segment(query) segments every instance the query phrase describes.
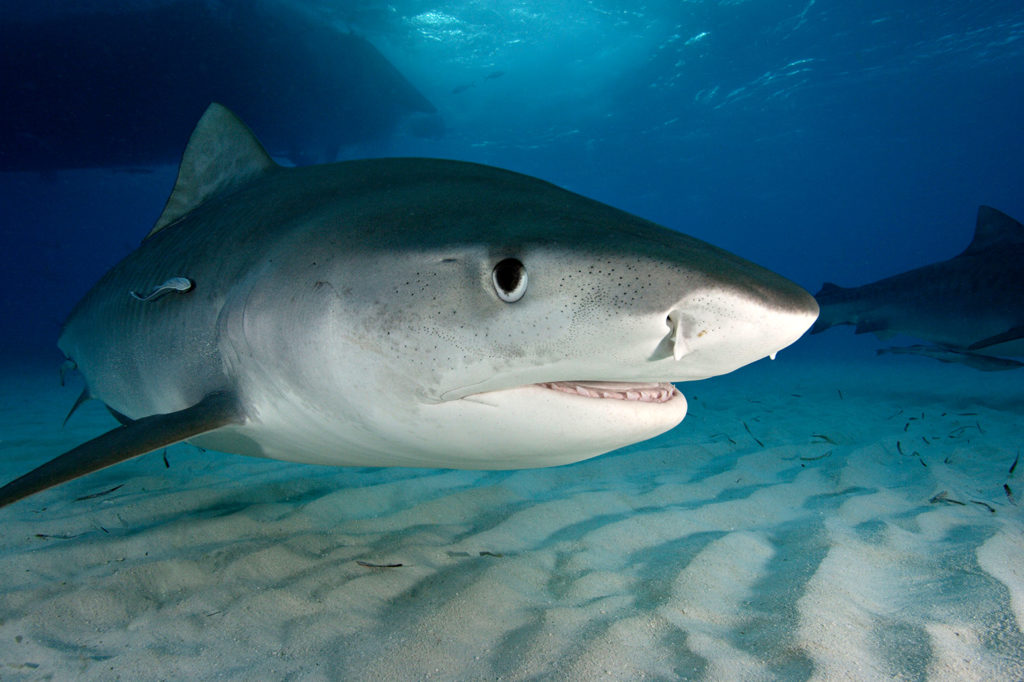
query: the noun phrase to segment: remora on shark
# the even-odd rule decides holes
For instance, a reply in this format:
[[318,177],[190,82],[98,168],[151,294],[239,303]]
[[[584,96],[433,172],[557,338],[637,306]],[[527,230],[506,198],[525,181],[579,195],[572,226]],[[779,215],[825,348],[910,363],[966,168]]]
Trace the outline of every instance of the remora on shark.
[[85,379],[88,396],[103,401],[123,425],[66,453],[0,489],[0,505],[111,464],[184,440],[209,449],[319,464],[499,469],[557,465],[584,459],[663,433],[683,420],[687,401],[671,383],[719,375],[775,353],[800,337],[818,315],[814,298],[790,281],[714,246],[524,175],[471,163],[429,159],[378,159],[296,168],[278,167],[234,114],[216,103],[203,115],[186,148],[175,187],[156,225],[137,250],[109,271],[71,312],[58,344]]
[[856,325],[855,333],[873,332],[883,340],[900,333],[930,341],[934,346],[917,345],[885,349],[878,351],[928,356],[946,362],[957,362],[986,371],[1020,368],[1024,363],[1004,358],[1024,356],[1024,225],[992,207],[980,206],[978,212],[974,237],[966,249],[954,258],[918,268],[858,287],[844,288],[827,282],[816,296],[822,311],[811,332],[818,333],[837,325]]

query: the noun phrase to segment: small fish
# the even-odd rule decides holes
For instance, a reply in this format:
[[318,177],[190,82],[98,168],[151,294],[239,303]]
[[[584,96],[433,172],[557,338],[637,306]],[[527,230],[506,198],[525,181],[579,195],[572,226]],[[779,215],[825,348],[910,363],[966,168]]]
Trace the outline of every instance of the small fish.
[[944,490],[938,493],[928,501],[933,504],[940,503],[954,504],[956,505],[965,506],[965,503],[949,497],[948,495],[948,491]]
[[753,435],[749,427],[746,422],[742,422],[744,427],[747,432],[759,446],[763,448],[764,444],[757,438]]
[[969,500],[974,504],[981,506],[987,509],[991,513],[996,513],[996,509],[987,503],[979,500]]
[[86,495],[77,498],[73,501],[83,501],[100,497],[107,495],[116,491],[124,486],[124,484],[120,484],[109,489],[104,491]]
[[163,283],[152,288],[148,294],[143,294],[133,291],[129,292],[132,297],[138,301],[147,302],[155,300],[170,292],[186,293],[194,288],[194,282],[188,278],[184,277],[172,277]]

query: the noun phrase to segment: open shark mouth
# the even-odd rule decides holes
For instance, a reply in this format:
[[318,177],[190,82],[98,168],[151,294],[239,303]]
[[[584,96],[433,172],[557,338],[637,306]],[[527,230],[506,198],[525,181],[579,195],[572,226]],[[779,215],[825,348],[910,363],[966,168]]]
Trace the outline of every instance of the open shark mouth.
[[669,401],[680,392],[670,383],[581,382],[571,381],[556,382],[540,383],[540,387],[590,398],[599,398],[645,402],[664,403]]

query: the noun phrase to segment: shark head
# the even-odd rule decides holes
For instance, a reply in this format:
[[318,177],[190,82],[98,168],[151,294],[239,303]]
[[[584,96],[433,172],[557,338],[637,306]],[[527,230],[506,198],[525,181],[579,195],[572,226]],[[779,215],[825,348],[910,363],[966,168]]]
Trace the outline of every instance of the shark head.
[[[274,183],[311,191],[321,199],[278,244],[264,244],[267,264],[229,306],[224,342],[252,418],[242,430],[260,445],[254,454],[332,464],[433,466],[495,469],[556,465],[587,458],[660,434],[681,422],[688,408],[684,397],[671,383],[719,375],[775,353],[798,339],[816,318],[817,304],[809,294],[780,276],[704,242],[526,176],[476,164],[424,159],[387,159],[281,171]],[[269,192],[256,185],[250,201],[258,203]]]

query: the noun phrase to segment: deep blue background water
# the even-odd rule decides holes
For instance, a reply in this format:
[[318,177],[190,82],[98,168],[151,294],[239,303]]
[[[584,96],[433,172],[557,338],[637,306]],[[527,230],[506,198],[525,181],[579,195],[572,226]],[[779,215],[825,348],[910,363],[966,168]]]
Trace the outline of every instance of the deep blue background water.
[[[342,2],[322,1],[303,3],[324,20],[366,36],[436,105],[447,123],[447,133],[437,141],[403,135],[343,152],[345,156],[392,155],[442,156],[493,164],[532,174],[715,243],[793,278],[814,292],[825,279],[851,286],[956,254],[970,239],[978,204],[986,203],[1024,220],[1024,5],[1019,0],[890,2],[829,0],[572,1]],[[160,166],[145,174],[98,170],[0,174],[0,355],[6,362],[33,354],[54,354],[60,324],[75,302],[103,272],[137,245],[160,213],[176,169]],[[65,2],[33,5],[37,14],[64,12]],[[92,0],[77,8],[117,8],[119,3]],[[7,17],[22,5],[5,0],[0,5]]]

